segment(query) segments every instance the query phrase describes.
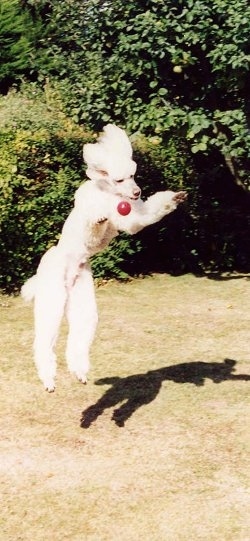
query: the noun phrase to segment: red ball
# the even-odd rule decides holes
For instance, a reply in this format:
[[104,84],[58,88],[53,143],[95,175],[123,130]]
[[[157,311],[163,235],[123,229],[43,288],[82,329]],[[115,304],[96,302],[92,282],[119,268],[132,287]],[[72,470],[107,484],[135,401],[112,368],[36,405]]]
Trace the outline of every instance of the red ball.
[[124,216],[128,215],[131,211],[131,206],[129,202],[125,201],[121,201],[117,206],[117,212],[123,216]]

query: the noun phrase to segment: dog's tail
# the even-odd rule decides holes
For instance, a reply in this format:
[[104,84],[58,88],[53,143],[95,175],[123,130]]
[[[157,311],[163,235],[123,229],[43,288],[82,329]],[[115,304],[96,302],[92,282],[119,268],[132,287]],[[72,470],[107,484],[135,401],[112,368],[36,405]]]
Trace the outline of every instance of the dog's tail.
[[23,299],[27,302],[31,302],[33,299],[35,295],[36,289],[36,285],[37,277],[38,276],[34,275],[32,277],[25,282],[21,289],[21,295]]

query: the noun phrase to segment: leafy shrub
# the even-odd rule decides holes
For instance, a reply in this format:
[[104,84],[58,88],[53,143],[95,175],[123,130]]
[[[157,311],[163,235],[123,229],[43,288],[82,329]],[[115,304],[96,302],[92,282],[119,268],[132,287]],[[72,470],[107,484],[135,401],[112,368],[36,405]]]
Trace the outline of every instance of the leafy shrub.
[[52,244],[57,241],[62,225],[73,203],[74,192],[84,178],[84,167],[82,157],[82,144],[92,138],[59,111],[56,115],[50,104],[27,96],[25,91],[21,96],[15,93],[2,99],[0,103],[0,117],[1,121],[0,134],[0,172],[1,176],[0,187],[0,238],[1,260],[0,283],[1,287],[10,290],[20,286],[24,279],[33,272],[42,253]]
[[[60,100],[56,92],[47,85],[44,94],[33,85],[23,88],[21,93],[12,92],[0,100],[0,171],[1,175],[0,222],[0,242],[1,256],[0,287],[10,291],[18,289],[25,279],[34,272],[41,256],[48,248],[58,240],[63,223],[73,204],[73,194],[84,178],[84,166],[82,158],[82,145],[87,141],[93,140],[93,135],[87,133],[64,115],[60,108]],[[173,139],[163,146],[159,138],[147,139],[140,136],[134,141],[135,157],[138,163],[137,181],[142,186],[145,197],[159,189],[181,189],[187,185],[183,177],[184,163],[183,151]],[[93,258],[92,264],[95,277],[115,276],[123,279],[134,270],[137,272],[139,254],[145,250],[147,234],[143,241],[138,237],[131,237],[125,234],[114,240],[110,247]]]
[[[135,236],[121,235],[102,253],[95,256],[92,261],[94,275],[100,278],[109,277],[126,278],[129,274],[161,271],[174,273],[191,272],[199,273],[205,270],[239,270],[248,271],[250,258],[248,237],[250,228],[249,198],[228,174],[226,178],[224,164],[219,165],[218,155],[212,162],[210,156],[189,153],[186,142],[172,133],[167,140],[160,136],[146,137],[137,134],[133,139],[134,156],[139,168],[136,178],[145,198],[158,190],[171,189],[175,191],[186,189],[189,194],[188,205],[181,206],[159,223],[147,228]],[[31,84],[23,88],[22,92],[13,92],[0,99],[0,248],[1,254],[0,287],[8,291],[17,291],[25,279],[34,273],[41,255],[58,240],[62,226],[73,204],[73,194],[85,177],[85,168],[82,158],[82,146],[85,142],[94,140],[94,134],[87,132],[62,113],[59,95],[47,83],[44,93]]]

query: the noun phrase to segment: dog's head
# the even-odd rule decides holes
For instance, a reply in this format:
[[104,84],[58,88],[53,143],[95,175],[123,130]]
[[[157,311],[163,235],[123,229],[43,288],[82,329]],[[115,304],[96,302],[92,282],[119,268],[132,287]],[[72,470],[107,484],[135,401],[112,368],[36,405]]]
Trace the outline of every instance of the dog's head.
[[132,148],[129,140],[124,130],[121,129],[114,125],[109,124],[105,126],[103,132],[95,144],[84,144],[83,152],[83,156],[87,166],[86,174],[92,180],[96,181],[101,189],[111,192],[124,198],[137,199],[141,196],[141,190],[134,180],[134,176],[136,171],[136,164],[132,158]]

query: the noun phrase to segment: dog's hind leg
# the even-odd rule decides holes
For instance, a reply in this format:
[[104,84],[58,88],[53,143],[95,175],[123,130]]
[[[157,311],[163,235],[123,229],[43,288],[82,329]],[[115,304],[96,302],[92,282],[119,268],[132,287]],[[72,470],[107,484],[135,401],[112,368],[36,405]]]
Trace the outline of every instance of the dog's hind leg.
[[90,267],[86,264],[79,270],[79,274],[69,294],[66,312],[69,327],[69,331],[66,352],[66,356],[68,367],[71,373],[75,374],[78,379],[84,383],[87,381],[87,375],[89,368],[89,351],[94,337],[98,319],[93,279]]
[[39,282],[35,298],[34,310],[35,320],[35,333],[34,348],[35,362],[40,380],[42,381],[46,390],[53,392],[55,388],[56,362],[56,355],[54,351],[61,321],[63,316],[66,299],[66,289],[62,280],[54,274],[54,277],[43,277]]

